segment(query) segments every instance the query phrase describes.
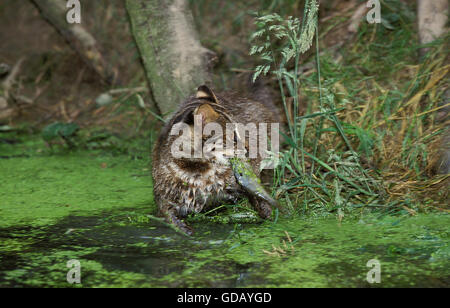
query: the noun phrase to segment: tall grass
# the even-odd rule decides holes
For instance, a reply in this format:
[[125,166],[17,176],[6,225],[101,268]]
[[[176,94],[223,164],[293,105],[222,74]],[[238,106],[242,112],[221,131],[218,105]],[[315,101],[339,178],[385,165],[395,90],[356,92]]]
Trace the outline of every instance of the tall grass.
[[[410,43],[415,38],[410,25],[413,13],[406,9],[402,15],[389,10],[396,2],[388,1],[388,10],[383,12],[384,20],[383,25],[363,26],[354,45],[348,48],[349,61],[358,58],[358,64],[371,71],[367,74],[356,68],[354,63],[340,63],[319,48],[318,5],[316,0],[306,0],[302,19],[291,17],[284,18],[275,13],[258,15],[254,18],[257,29],[252,35],[250,54],[258,57],[261,64],[255,68],[254,79],[261,75],[271,75],[277,80],[279,91],[287,121],[287,128],[284,138],[287,145],[281,154],[280,164],[275,172],[274,190],[277,197],[283,199],[290,212],[336,212],[340,219],[352,209],[371,208],[383,208],[390,211],[399,209],[411,214],[423,206],[419,191],[421,186],[431,190],[434,185],[443,182],[447,177],[427,179],[423,177],[432,155],[431,143],[443,130],[445,125],[437,125],[431,117],[441,91],[437,87],[443,80],[449,66],[443,65],[442,46],[437,48],[424,63],[416,66],[413,80],[405,81],[398,71],[407,69],[411,67],[417,47]],[[312,47],[314,51],[315,72],[306,78],[300,74],[301,56]],[[393,82],[407,88],[385,88],[387,83],[370,74],[382,73],[383,78],[391,78]],[[305,109],[301,95],[303,91],[313,95]],[[424,104],[419,103],[433,89],[435,97]],[[371,42],[362,42],[368,37],[362,35],[368,31]],[[380,57],[387,51],[391,54]],[[306,114],[298,113],[306,109]]]

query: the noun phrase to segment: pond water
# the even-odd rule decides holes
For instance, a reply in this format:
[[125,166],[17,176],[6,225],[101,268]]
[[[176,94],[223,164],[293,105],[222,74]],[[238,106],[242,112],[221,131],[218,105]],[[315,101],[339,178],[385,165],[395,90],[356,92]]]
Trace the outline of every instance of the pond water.
[[[192,223],[197,233],[190,238],[181,235],[147,215],[155,214],[149,162],[146,158],[133,159],[128,155],[114,155],[99,151],[78,151],[71,153],[26,152],[24,144],[20,156],[3,149],[0,161],[0,287],[409,287],[450,287],[449,215],[444,213],[422,214],[414,217],[381,215],[362,212],[338,222],[334,214],[327,217],[280,217],[277,221],[248,224],[223,224],[198,221]],[[80,261],[81,284],[70,284],[67,280],[69,260]],[[373,268],[366,265],[372,258],[380,263],[380,283],[367,283],[367,273]]]

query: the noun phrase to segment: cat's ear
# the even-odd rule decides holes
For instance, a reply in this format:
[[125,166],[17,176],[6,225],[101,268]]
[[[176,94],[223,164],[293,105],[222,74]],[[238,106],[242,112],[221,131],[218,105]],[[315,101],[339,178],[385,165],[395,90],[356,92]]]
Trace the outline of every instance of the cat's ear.
[[207,124],[208,123],[215,122],[219,117],[219,113],[218,113],[208,104],[204,104],[197,107],[194,111],[194,116],[199,115],[201,116],[202,121],[203,125]]
[[208,87],[205,85],[201,85],[203,86],[198,87],[196,95],[197,100],[198,99],[206,99],[211,101],[215,103],[219,103],[219,102],[216,96],[212,90]]

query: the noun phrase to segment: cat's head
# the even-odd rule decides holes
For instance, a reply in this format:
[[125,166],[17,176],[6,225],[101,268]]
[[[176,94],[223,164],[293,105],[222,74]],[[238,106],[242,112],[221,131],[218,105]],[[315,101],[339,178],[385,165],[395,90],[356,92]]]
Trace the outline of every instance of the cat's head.
[[208,162],[212,161],[226,163],[225,156],[233,153],[226,153],[226,146],[227,142],[235,144],[237,137],[237,133],[230,124],[232,119],[223,105],[219,97],[209,87],[202,85],[197,90],[196,95],[183,104],[182,108],[171,118],[170,125],[169,142],[171,149],[171,155],[175,158],[187,161]]

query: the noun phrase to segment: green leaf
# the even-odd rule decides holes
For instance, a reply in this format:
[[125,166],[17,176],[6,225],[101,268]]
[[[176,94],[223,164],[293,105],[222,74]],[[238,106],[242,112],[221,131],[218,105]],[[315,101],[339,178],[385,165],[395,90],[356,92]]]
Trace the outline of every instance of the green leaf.
[[65,123],[57,122],[49,125],[44,128],[42,132],[42,136],[44,140],[49,141],[55,139],[55,138],[64,137],[66,138],[74,136],[79,129],[78,125],[74,123]]

